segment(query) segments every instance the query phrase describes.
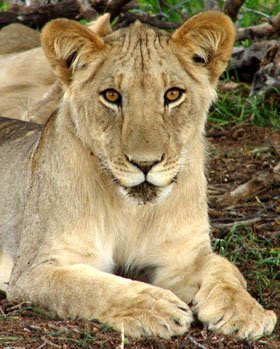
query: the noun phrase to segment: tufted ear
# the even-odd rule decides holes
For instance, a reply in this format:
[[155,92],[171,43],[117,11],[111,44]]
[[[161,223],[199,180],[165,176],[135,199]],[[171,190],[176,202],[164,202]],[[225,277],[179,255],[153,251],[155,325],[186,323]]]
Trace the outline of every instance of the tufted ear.
[[208,68],[210,81],[215,84],[222,73],[226,68],[229,59],[231,54],[235,39],[235,28],[230,18],[222,13],[213,11],[208,11],[196,15],[185,22],[180,28],[176,30],[172,36],[174,42],[185,47],[192,56],[192,61],[197,64],[202,64]]
[[60,80],[65,84],[70,84],[73,72],[83,66],[89,61],[93,54],[102,50],[105,48],[105,44],[101,38],[91,30],[74,21],[63,19],[58,19],[49,22],[43,29],[41,36],[42,47],[43,47],[45,54],[53,68],[56,76]]
[[101,36],[102,37],[112,33],[113,31],[110,22],[110,15],[111,14],[107,13],[98,18],[97,20],[91,23],[90,24],[88,27],[90,29],[95,33]]

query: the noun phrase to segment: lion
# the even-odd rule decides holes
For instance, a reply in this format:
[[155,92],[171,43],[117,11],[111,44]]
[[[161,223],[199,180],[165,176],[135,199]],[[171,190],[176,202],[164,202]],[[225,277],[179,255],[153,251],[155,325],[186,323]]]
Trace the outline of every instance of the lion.
[[[32,119],[30,110],[34,104],[44,98],[56,80],[52,70],[43,52],[41,47],[11,55],[0,57],[0,116],[21,119],[32,120],[37,122],[36,117]],[[41,116],[38,121],[38,122],[43,123],[48,119]],[[43,109],[44,114],[46,114],[45,109]]]
[[[0,50],[0,115],[4,117],[14,118],[44,124],[52,113],[56,110],[60,102],[62,95],[62,90],[44,53],[38,42],[39,33],[32,29],[20,24],[11,24],[0,31],[0,43],[9,42],[9,45],[4,45]],[[98,19],[89,23],[88,28],[98,34],[103,35],[112,31],[110,25],[110,14],[105,14]]]
[[30,301],[53,312],[62,318],[96,319],[133,337],[156,336],[166,338],[187,333],[195,315],[212,330],[225,334],[234,334],[241,338],[256,338],[272,332],[276,322],[275,312],[265,309],[247,292],[245,279],[232,263],[212,251],[209,233],[205,170],[205,123],[208,110],[215,97],[218,78],[225,69],[234,43],[235,31],[231,20],[222,13],[210,11],[198,14],[188,20],[172,34],[155,29],[138,22],[127,28],[114,31],[103,30],[99,35],[72,20],[59,19],[49,22],[42,31],[42,47],[55,75],[62,87],[63,95],[57,111],[52,114],[44,126],[11,119],[3,118],[0,125],[1,140],[0,171],[2,183],[0,197],[0,243],[3,251],[13,259],[13,267],[7,290],[7,299]]

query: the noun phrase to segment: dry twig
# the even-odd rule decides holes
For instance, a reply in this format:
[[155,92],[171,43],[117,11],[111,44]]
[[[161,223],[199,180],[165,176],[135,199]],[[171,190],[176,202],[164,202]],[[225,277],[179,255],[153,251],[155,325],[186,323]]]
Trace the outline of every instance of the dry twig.
[[235,220],[231,222],[227,223],[212,223],[213,227],[216,229],[226,229],[230,228],[234,225],[236,224],[246,226],[250,226],[261,221],[262,221],[262,217],[256,217],[245,220]]
[[198,348],[203,349],[208,349],[208,347],[204,345],[203,345],[196,340],[195,337],[191,336],[188,337],[191,342]]
[[52,347],[57,348],[61,348],[63,347],[52,342],[48,339],[46,337],[42,336],[41,339],[45,342],[42,344],[47,344]]

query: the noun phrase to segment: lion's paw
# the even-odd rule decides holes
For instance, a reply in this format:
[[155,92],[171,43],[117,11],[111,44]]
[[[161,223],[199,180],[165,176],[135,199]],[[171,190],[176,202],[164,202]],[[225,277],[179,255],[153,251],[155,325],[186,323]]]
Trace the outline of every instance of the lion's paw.
[[231,288],[230,286],[218,287],[218,286],[208,293],[208,296],[198,293],[195,299],[195,305],[194,309],[198,314],[198,318],[203,322],[208,324],[208,328],[223,334],[233,334],[240,338],[250,338],[255,339],[272,332],[275,326],[277,319],[275,313],[272,311],[266,310],[253,298],[249,294],[245,289],[241,289]]
[[112,324],[116,329],[121,330],[123,326],[125,334],[135,337],[139,337],[143,336],[147,337],[152,336],[159,336],[167,339],[173,336],[182,335],[187,332],[193,319],[191,311],[188,306],[172,293],[172,292],[151,286],[145,287],[131,298],[126,299],[125,307],[120,308],[113,305],[114,313],[110,313],[111,317],[108,322]]

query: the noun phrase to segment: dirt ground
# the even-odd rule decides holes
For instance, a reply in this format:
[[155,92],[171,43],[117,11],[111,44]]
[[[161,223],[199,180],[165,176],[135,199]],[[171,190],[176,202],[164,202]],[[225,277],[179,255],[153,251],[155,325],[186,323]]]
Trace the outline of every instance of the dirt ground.
[[[228,195],[229,192],[260,174],[267,174],[268,178],[272,177],[274,168],[280,161],[280,132],[267,128],[261,129],[251,125],[238,125],[218,128],[210,125],[207,132],[209,143],[209,161],[208,168],[210,207],[210,214],[213,230],[213,238],[225,238],[234,222],[239,221],[250,227],[256,236],[270,241],[273,249],[279,250],[280,232],[280,184],[273,182],[263,186],[258,190],[234,203],[218,199]],[[232,348],[237,349],[273,349],[280,348],[280,328],[279,323],[272,336],[264,337],[257,341],[239,340],[229,337],[213,334],[196,321],[187,335],[170,340],[152,339],[134,340],[130,338],[126,338],[121,342],[121,335],[113,331],[109,327],[92,322],[82,321],[62,321],[55,318],[50,314],[28,304],[11,303],[4,299],[0,303],[0,347],[20,349],[27,348],[66,348],[98,348],[177,349],[181,348],[220,349]],[[261,296],[254,280],[249,278],[248,287],[251,293],[267,308],[275,310],[280,317],[280,297],[279,280],[274,280],[273,284],[263,288]],[[243,273],[247,272],[250,267],[250,261],[239,266]]]

